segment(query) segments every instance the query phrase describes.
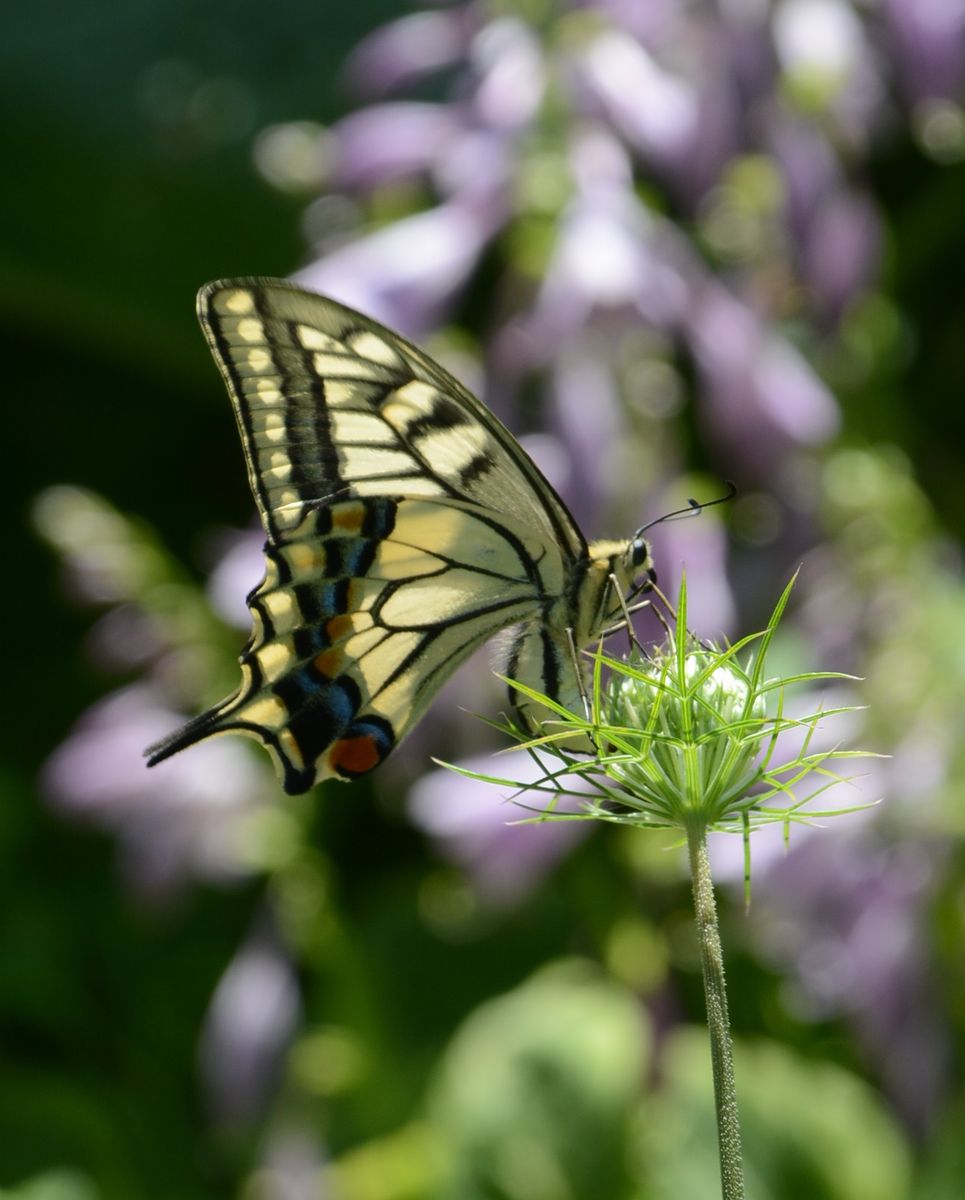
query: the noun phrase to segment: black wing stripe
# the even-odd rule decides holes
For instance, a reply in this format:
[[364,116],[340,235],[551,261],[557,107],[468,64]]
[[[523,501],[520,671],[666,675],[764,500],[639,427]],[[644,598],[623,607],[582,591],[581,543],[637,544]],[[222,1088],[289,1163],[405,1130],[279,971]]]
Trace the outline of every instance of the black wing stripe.
[[[270,542],[277,537],[277,530],[272,517],[270,500],[255,458],[256,436],[242,377],[236,365],[236,357],[214,308],[207,303],[210,298],[203,290],[198,296],[198,314],[204,331],[214,352],[217,363],[228,386],[246,457],[250,484]],[[265,320],[263,297],[253,290],[254,305]]]

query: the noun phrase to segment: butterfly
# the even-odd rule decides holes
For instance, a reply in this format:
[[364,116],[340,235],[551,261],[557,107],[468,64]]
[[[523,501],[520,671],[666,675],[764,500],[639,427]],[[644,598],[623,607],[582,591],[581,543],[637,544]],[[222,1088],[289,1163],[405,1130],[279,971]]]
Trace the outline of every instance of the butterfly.
[[[247,597],[254,628],[240,658],[242,680],[236,692],[148,750],[150,766],[209,736],[230,732],[252,735],[267,747],[286,792],[302,793],[320,779],[356,779],[377,766],[414,727],[445,680],[474,650],[505,629],[502,674],[580,712],[582,687],[575,655],[626,613],[626,597],[637,596],[655,581],[648,543],[639,531],[627,540],[587,542],[562,500],[502,422],[441,366],[398,334],[347,307],[278,279],[242,278],[209,283],[198,293],[198,318],[231,397],[257,506],[267,536],[265,580]],[[511,689],[511,701],[528,729],[537,724],[529,703]]]

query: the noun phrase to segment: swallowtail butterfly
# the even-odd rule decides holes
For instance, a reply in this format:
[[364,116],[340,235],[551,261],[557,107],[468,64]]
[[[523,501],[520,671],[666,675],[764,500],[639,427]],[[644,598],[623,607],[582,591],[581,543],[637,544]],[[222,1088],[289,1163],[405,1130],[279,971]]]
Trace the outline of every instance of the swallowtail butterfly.
[[243,278],[209,283],[198,293],[198,317],[232,400],[255,500],[267,535],[265,580],[248,596],[254,630],[240,658],[242,682],[234,694],[149,750],[149,766],[208,736],[229,732],[251,735],[266,745],[287,792],[300,794],[322,779],[355,779],[378,765],[416,724],[443,683],[463,660],[500,630],[509,630],[502,673],[579,711],[580,687],[574,653],[623,616],[623,594],[645,590],[652,575],[650,551],[641,531],[628,540],[587,542],[563,502],[508,430],[447,371],[399,335],[343,305],[274,279]]

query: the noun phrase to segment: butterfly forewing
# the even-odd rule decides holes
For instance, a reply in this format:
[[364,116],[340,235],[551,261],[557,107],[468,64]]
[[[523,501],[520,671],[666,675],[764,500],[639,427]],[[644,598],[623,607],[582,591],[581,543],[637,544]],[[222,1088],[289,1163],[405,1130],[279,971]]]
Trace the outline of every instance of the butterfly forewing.
[[586,542],[562,503],[502,424],[445,370],[397,334],[332,301],[276,281],[243,280],[209,285],[199,294],[198,315],[231,394],[246,453],[251,483],[270,541],[284,541],[299,524],[306,508],[343,497],[391,495],[451,497],[470,501],[529,524],[573,562],[586,554]]

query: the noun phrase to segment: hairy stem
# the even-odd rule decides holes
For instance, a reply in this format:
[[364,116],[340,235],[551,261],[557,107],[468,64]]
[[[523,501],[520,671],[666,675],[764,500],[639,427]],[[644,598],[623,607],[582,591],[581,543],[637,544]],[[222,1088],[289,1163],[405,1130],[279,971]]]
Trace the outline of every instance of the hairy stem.
[[693,821],[688,827],[687,833],[696,921],[701,954],[707,1021],[710,1038],[721,1169],[722,1200],[744,1200],[741,1140],[722,952],[715,899],[706,842],[706,827]]

